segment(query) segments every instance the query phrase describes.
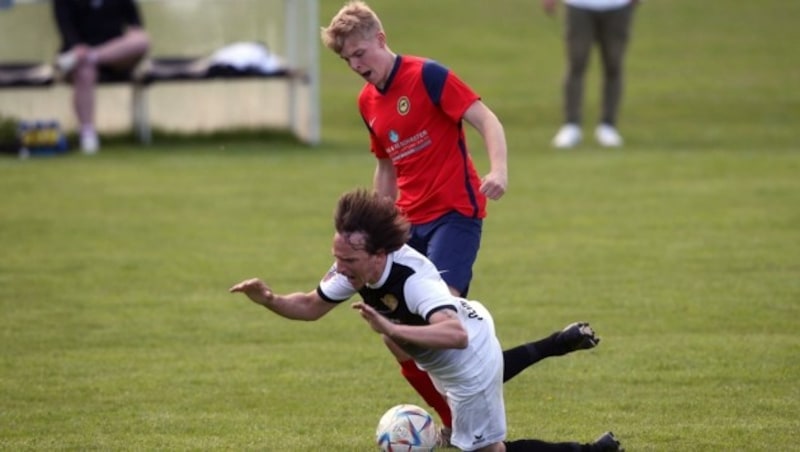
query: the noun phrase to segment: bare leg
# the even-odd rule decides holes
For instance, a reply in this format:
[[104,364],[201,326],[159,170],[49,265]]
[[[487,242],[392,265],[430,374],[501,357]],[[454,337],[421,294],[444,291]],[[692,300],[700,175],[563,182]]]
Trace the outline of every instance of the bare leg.
[[90,63],[86,56],[89,50],[84,48],[79,51],[78,62],[72,74],[71,73],[73,88],[73,103],[79,123],[82,129],[88,127],[93,127],[94,119],[95,90],[97,79],[97,70],[96,65]]
[[124,35],[97,46],[91,47],[81,45],[74,48],[77,63],[71,75],[71,80],[73,84],[73,104],[80,126],[82,150],[86,153],[93,153],[97,151],[99,145],[95,129],[95,91],[99,74],[98,66],[109,67],[119,71],[131,70],[145,55],[149,48],[149,39],[146,33],[140,28],[135,28],[127,31]]
[[133,68],[142,59],[149,49],[149,39],[147,34],[141,28],[134,28],[129,30],[122,36],[95,47],[93,49],[95,56],[96,64],[111,67],[120,70],[128,70]]

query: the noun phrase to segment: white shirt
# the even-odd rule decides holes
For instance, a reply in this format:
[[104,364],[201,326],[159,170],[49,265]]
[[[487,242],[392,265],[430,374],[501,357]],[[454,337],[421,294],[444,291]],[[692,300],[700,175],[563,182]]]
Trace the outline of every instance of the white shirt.
[[388,255],[385,269],[377,283],[356,290],[344,276],[336,272],[335,266],[324,276],[317,289],[318,295],[330,302],[342,302],[359,293],[364,301],[393,322],[409,325],[426,325],[431,314],[442,309],[451,309],[456,312],[468,334],[469,342],[466,349],[426,349],[410,345],[404,346],[405,351],[411,355],[420,368],[429,372],[440,385],[452,396],[459,394],[472,394],[483,389],[489,385],[498,366],[502,367],[502,349],[495,335],[493,320],[489,312],[478,302],[470,301],[453,296],[435,266],[425,256],[407,245]]
[[615,9],[623,7],[631,3],[631,0],[564,0],[564,3],[574,7],[596,11],[602,11]]

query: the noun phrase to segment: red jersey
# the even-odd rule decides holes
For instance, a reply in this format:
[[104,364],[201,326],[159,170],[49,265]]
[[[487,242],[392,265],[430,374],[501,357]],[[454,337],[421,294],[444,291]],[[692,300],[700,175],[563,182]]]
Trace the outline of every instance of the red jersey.
[[453,73],[435,61],[409,56],[398,56],[383,91],[368,82],[358,97],[359,110],[370,132],[372,153],[378,158],[390,158],[396,170],[398,190],[397,205],[412,224],[428,223],[449,212],[457,211],[468,217],[482,219],[486,214],[486,197],[479,191],[480,180],[468,151],[462,121],[463,114],[480,97]]

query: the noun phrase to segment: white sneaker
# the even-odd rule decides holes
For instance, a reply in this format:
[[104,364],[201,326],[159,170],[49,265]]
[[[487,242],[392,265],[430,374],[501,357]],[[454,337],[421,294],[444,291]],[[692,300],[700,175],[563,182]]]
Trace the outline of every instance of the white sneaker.
[[582,134],[580,127],[575,124],[565,124],[560,129],[552,141],[552,145],[557,148],[561,148],[563,149],[575,147],[581,140]]
[[90,155],[96,154],[99,150],[99,139],[95,131],[85,131],[81,133],[80,140],[81,146],[81,150],[83,154]]
[[59,54],[56,61],[56,65],[63,74],[67,74],[73,70],[77,63],[77,56],[74,51],[70,50]]
[[595,137],[600,145],[606,147],[619,147],[623,145],[623,140],[621,136],[613,126],[606,124],[599,124],[595,131]]

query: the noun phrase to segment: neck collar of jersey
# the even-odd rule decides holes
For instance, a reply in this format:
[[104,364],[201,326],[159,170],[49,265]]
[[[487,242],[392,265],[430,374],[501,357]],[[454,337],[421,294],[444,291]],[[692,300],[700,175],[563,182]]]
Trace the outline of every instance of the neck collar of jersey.
[[381,94],[385,94],[389,89],[397,72],[398,72],[402,59],[402,55],[397,55],[395,58],[392,69],[384,84],[383,88],[378,90]]

